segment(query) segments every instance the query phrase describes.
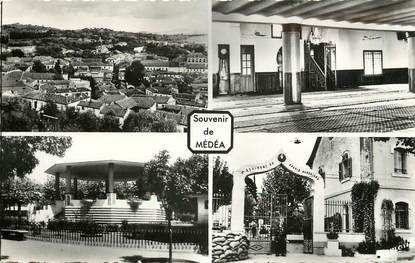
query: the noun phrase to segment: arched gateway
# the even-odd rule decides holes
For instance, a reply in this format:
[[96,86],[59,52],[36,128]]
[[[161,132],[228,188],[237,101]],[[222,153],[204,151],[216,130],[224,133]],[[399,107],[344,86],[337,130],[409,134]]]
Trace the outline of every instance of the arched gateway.
[[245,179],[247,176],[265,173],[270,171],[279,166],[291,173],[295,176],[299,176],[311,182],[311,192],[310,197],[305,200],[305,204],[309,204],[311,207],[312,213],[311,211],[312,220],[309,221],[311,225],[307,228],[310,232],[304,234],[304,238],[305,246],[310,245],[309,253],[313,251],[313,247],[318,247],[326,240],[324,232],[324,181],[322,176],[305,166],[294,163],[283,151],[279,151],[278,154],[268,161],[266,162],[252,165],[248,165],[234,172],[233,179],[232,199],[231,222],[231,232],[244,232],[244,200]]

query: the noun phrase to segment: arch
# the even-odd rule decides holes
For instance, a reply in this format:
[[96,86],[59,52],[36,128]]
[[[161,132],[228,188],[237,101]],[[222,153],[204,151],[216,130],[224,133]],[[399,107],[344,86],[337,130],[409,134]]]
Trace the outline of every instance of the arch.
[[294,162],[281,150],[275,156],[266,162],[245,166],[235,172],[233,178],[232,200],[231,223],[231,231],[236,232],[244,232],[244,197],[245,177],[252,175],[265,173],[270,171],[279,166],[291,173],[295,176],[299,176],[310,181],[311,187],[311,196],[313,196],[314,203],[319,205],[313,205],[313,233],[324,233],[324,182],[323,177],[306,166],[300,165]]

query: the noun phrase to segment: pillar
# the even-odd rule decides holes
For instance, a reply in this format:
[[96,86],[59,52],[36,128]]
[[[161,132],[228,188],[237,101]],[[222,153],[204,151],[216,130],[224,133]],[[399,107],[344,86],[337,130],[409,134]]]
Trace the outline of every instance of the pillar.
[[116,195],[114,192],[114,163],[109,163],[108,166],[108,184],[107,182],[108,188],[107,195],[108,205],[114,205],[116,200]]
[[55,176],[55,196],[56,200],[60,200],[60,173],[56,173]]
[[325,208],[324,201],[325,203],[324,187],[324,183],[322,179],[318,180],[314,180],[313,185],[313,197],[314,201],[313,206],[313,249],[315,254],[319,254],[322,253],[322,248],[327,240],[326,234],[324,231],[324,222]]
[[78,197],[78,181],[76,177],[74,177],[73,180],[73,194],[75,199],[79,198]]
[[231,231],[236,232],[244,232],[244,212],[245,190],[245,179],[244,181],[245,176],[238,172],[236,172],[233,176],[232,200],[231,219]]
[[297,24],[282,24],[282,39],[283,45],[282,49],[283,53],[283,85],[284,101],[286,105],[301,104],[301,88],[302,84],[301,75],[301,56],[300,47],[301,25]]
[[409,91],[415,93],[415,32],[408,32],[408,77]]
[[71,176],[72,178],[71,170],[71,166],[67,166],[66,171],[65,181],[66,181],[65,199],[65,205],[70,205],[70,204],[72,197]]

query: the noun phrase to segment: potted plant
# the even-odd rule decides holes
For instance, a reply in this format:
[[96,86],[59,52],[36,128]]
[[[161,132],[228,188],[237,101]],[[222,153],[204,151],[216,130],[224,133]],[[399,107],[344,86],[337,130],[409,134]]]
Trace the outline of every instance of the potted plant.
[[134,212],[137,211],[142,201],[140,199],[134,198],[132,198],[128,200],[128,205],[129,203],[130,207]]

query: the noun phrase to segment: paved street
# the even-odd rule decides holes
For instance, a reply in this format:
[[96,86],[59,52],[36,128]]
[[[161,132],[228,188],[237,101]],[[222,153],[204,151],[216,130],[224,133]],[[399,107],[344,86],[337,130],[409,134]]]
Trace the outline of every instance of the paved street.
[[366,86],[354,89],[333,92],[325,92],[303,93],[301,106],[284,106],[282,94],[254,96],[240,95],[221,97],[214,99],[213,107],[217,110],[228,110],[235,116],[235,129],[239,132],[388,132],[400,130],[413,130],[415,126],[415,93],[408,93],[408,84],[393,85]]
[[[373,263],[378,262],[375,255],[358,255],[354,257],[333,257],[304,254],[287,254],[287,257],[277,257],[273,255],[250,255],[249,259],[241,261],[239,262],[243,263]],[[402,257],[398,262],[414,262],[412,258],[408,256],[411,252],[405,252]]]
[[[2,262],[88,262],[136,262],[140,259],[145,258],[165,258],[169,256],[167,251],[160,252],[153,250],[144,250],[121,248],[97,247],[91,246],[71,245],[29,240],[25,241],[15,241],[2,239],[2,256],[6,256]],[[192,263],[193,262],[209,262],[208,257],[193,253],[186,253],[173,251],[174,262]]]

